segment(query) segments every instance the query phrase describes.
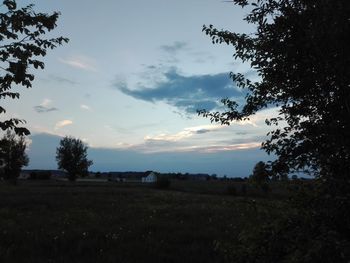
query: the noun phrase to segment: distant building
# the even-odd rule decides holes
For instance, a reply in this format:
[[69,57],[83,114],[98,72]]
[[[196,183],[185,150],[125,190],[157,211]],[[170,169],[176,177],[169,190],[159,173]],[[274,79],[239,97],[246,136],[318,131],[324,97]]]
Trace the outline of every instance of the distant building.
[[22,180],[26,180],[30,178],[30,173],[23,171],[21,171],[19,176],[18,179]]
[[156,173],[155,173],[152,171],[148,172],[145,174],[147,175],[141,178],[142,183],[153,183],[157,181],[157,177]]

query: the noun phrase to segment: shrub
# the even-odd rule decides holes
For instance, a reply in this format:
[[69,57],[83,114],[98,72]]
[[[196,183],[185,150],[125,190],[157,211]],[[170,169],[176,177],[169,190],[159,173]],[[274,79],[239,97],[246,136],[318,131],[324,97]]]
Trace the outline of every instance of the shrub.
[[261,184],[260,189],[261,187],[261,189],[264,194],[268,194],[270,190],[269,184],[265,182],[266,183]]
[[169,179],[165,177],[158,177],[156,182],[155,183],[155,188],[160,189],[166,189],[170,187],[170,183],[171,183]]
[[51,172],[49,171],[35,171],[30,173],[30,177],[28,177],[32,180],[47,180],[51,178]]
[[241,191],[242,195],[246,195],[247,193],[247,185],[246,184],[242,184],[241,187]]
[[227,192],[229,195],[236,196],[237,195],[237,191],[235,186],[233,185],[229,185],[227,188]]

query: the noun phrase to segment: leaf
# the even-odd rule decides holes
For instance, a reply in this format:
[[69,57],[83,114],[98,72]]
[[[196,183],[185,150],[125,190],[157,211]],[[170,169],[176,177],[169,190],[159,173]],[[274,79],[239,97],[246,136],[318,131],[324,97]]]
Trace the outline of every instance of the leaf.
[[2,2],[4,3],[2,4],[6,5],[9,10],[15,10],[17,7],[16,2],[13,0],[6,0]]

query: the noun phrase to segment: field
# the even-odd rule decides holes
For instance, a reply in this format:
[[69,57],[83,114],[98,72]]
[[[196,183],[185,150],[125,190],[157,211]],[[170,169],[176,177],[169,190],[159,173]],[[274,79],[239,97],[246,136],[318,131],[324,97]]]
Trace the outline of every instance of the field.
[[162,190],[135,184],[101,183],[79,183],[43,181],[29,181],[13,186],[0,182],[0,262],[203,262],[223,262],[226,254],[220,249],[220,244],[227,242],[234,244],[242,230],[255,226],[262,222],[279,215],[283,202],[273,198],[238,197],[225,194],[225,185],[193,182],[172,182],[172,189]]

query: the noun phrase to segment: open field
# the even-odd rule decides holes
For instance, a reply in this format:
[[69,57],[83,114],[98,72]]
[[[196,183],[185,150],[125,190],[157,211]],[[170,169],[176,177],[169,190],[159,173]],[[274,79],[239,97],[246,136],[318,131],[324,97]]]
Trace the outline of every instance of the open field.
[[[201,194],[196,191],[188,191],[194,187],[189,183],[186,191],[168,190],[159,190],[139,185],[108,183],[80,183],[42,181],[22,182],[17,186],[11,186],[0,182],[0,262],[223,262],[224,254],[216,249],[219,243],[226,242],[235,243],[238,235],[244,228],[251,227],[278,215],[284,202],[268,198],[254,199],[247,197],[237,197],[221,194]],[[181,190],[184,186],[174,184],[173,187]]]

